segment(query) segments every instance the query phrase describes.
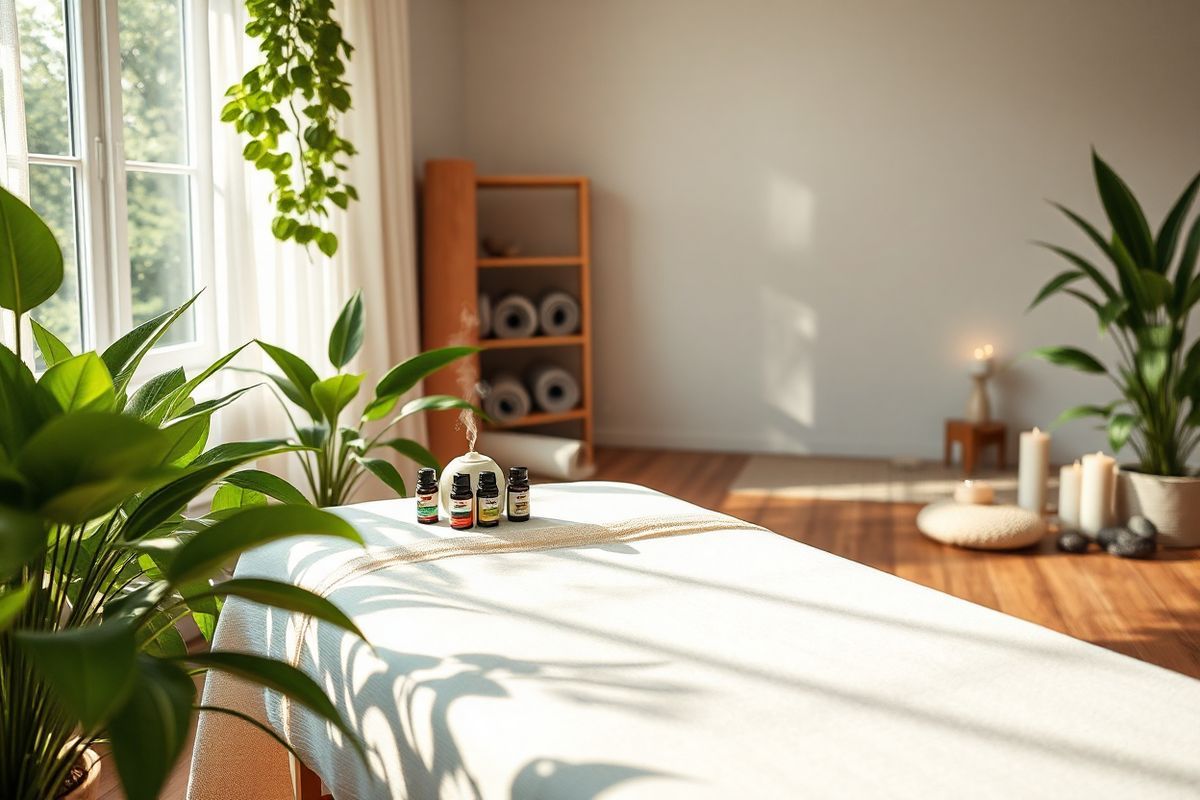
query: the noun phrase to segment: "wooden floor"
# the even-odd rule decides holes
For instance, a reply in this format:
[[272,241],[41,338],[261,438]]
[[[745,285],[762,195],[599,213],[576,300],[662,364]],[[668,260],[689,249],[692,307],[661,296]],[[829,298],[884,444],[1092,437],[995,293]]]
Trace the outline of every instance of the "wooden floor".
[[[749,457],[743,455],[691,453],[609,448],[597,451],[598,480],[615,480],[641,484],[767,527],[785,536],[948,593],[1195,678],[1200,678],[1200,551],[1160,551],[1154,561],[1121,560],[1096,551],[1085,555],[1062,554],[1048,541],[1034,550],[1006,553],[969,551],[938,544],[921,536],[914,525],[918,505],[886,503],[781,499],[762,494],[730,494],[728,489]],[[185,794],[191,746],[162,797],[166,800],[182,800]],[[111,771],[101,782],[98,800],[119,800],[122,796]]]

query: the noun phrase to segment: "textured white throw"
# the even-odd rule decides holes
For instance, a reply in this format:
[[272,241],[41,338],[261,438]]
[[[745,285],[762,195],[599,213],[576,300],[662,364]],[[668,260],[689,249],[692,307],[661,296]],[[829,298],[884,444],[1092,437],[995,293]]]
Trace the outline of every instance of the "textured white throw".
[[[368,551],[314,538],[268,546],[244,556],[237,575],[283,578],[323,592],[356,620],[375,649],[326,624],[233,600],[225,607],[215,646],[266,654],[295,662],[322,684],[371,750],[366,767],[329,727],[302,708],[223,676],[209,676],[204,702],[230,705],[264,720],[287,738],[339,798],[490,798],[576,800],[583,798],[1026,797],[1195,797],[1200,776],[1200,683],[895,578],[643,488],[624,484],[585,483],[534,487],[534,522],[463,534],[415,524],[412,501],[390,501],[341,509],[368,540]],[[287,757],[268,737],[226,716],[204,715],[198,728],[190,800],[272,800],[291,796]]]

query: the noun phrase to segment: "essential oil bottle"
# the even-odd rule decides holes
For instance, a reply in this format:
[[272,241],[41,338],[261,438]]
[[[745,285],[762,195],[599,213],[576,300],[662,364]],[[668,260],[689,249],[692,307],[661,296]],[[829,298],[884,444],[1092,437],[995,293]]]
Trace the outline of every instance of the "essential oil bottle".
[[475,510],[474,497],[471,487],[471,478],[469,474],[458,473],[453,476],[452,489],[450,496],[450,521],[453,529],[468,529],[474,526]]
[[481,527],[494,527],[499,525],[500,517],[500,494],[495,473],[491,471],[481,471],[478,477],[478,487],[476,493],[477,524]]
[[415,492],[417,521],[422,524],[433,524],[438,522],[439,518],[438,506],[439,494],[436,471],[431,468],[421,468],[418,472]]
[[528,468],[523,466],[514,466],[509,468],[507,492],[507,519],[512,522],[521,522],[530,520],[530,487],[528,475]]

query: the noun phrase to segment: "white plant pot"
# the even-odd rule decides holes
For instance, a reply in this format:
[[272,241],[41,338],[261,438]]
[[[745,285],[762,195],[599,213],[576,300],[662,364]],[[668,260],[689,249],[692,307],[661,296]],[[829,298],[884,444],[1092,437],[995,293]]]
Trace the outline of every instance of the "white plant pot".
[[1200,478],[1155,476],[1123,468],[1119,471],[1116,495],[1117,520],[1124,522],[1134,515],[1141,515],[1152,521],[1159,531],[1159,543],[1164,546],[1181,548],[1200,547]]
[[88,773],[81,783],[72,790],[58,799],[60,800],[92,800],[97,796],[99,779],[102,767],[99,757],[93,750],[88,749],[83,752],[83,764]]

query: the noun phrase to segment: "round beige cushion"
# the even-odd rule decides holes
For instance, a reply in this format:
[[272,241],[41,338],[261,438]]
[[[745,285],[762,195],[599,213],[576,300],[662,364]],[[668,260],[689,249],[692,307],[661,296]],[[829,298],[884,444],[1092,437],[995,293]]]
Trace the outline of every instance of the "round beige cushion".
[[940,502],[926,506],[917,515],[917,527],[924,535],[944,543],[968,548],[992,550],[1017,549],[1037,543],[1046,533],[1046,525],[1039,514],[1016,506],[963,504],[953,502]]

